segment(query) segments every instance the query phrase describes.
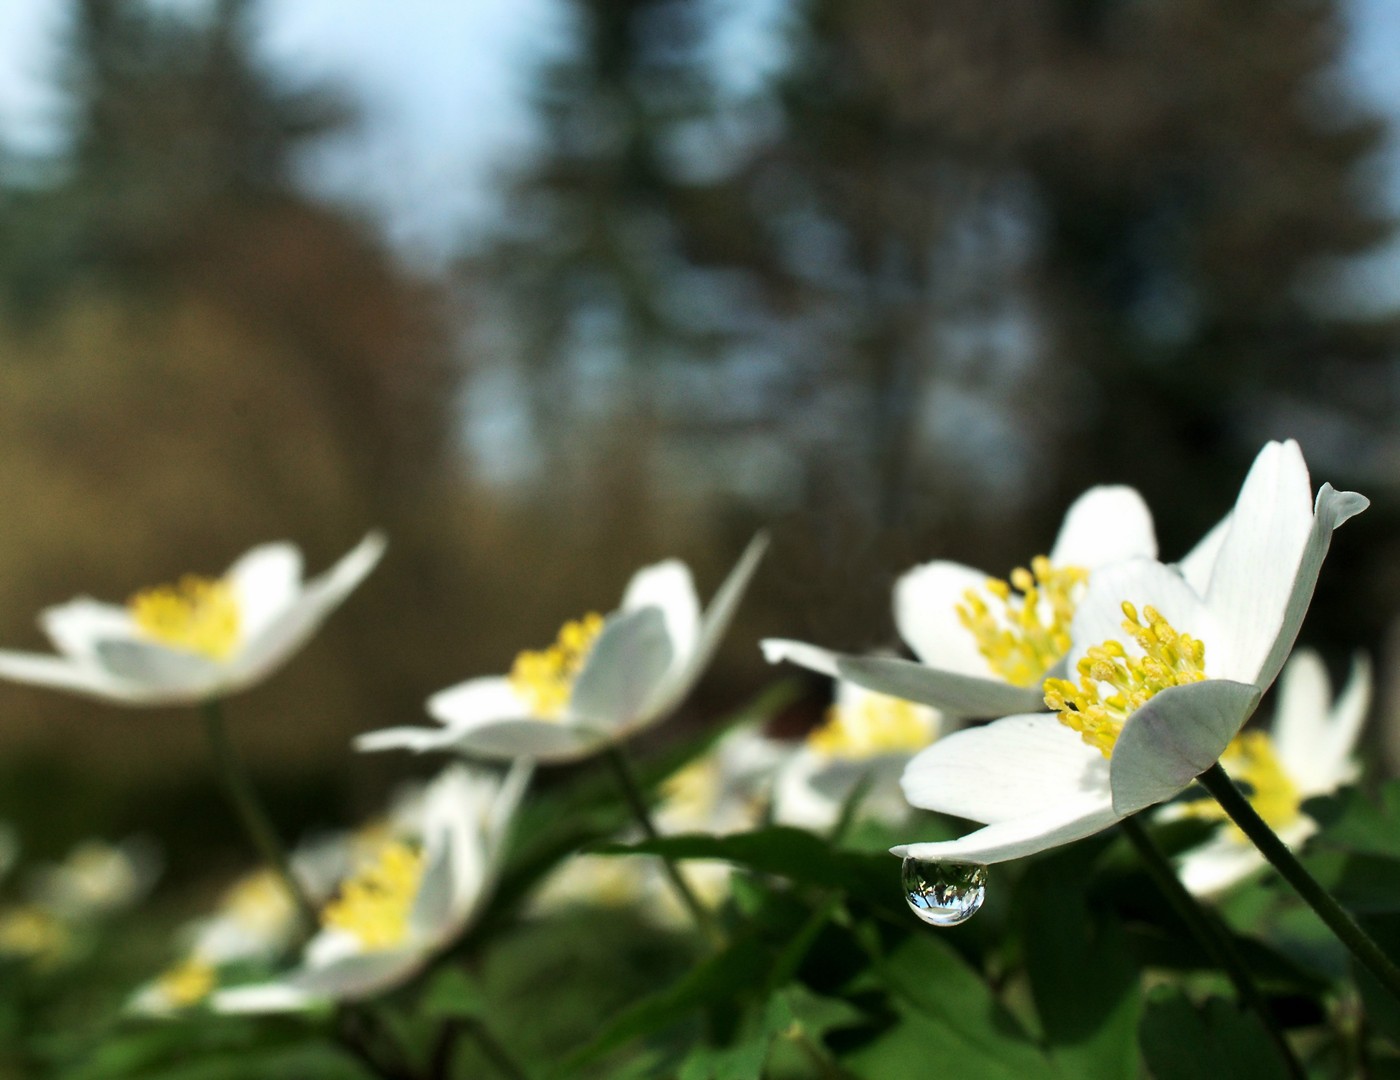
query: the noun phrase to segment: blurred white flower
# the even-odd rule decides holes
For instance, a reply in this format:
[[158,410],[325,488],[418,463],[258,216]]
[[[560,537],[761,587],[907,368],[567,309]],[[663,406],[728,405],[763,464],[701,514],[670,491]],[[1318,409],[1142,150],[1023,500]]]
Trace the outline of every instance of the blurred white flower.
[[773,638],[761,643],[768,662],[790,661],[816,671],[938,708],[948,717],[989,717],[1043,708],[1041,686],[1044,677],[1062,672],[1071,644],[1072,617],[1095,571],[1125,558],[1157,556],[1157,547],[1151,515],[1139,494],[1129,487],[1092,487],[1070,506],[1049,556],[1037,556],[1002,580],[958,563],[939,559],[914,568],[899,579],[894,590],[894,616],[899,632],[919,661],[845,655],[800,642]]
[[[1334,704],[1325,665],[1313,650],[1297,650],[1280,674],[1277,708],[1270,732],[1254,730],[1237,735],[1221,757],[1221,764],[1236,781],[1248,784],[1248,797],[1255,810],[1289,847],[1298,847],[1316,831],[1317,824],[1301,810],[1303,801],[1330,793],[1356,779],[1361,769],[1353,754],[1371,698],[1372,681],[1369,663],[1361,656],[1354,661],[1350,680]],[[1265,858],[1237,827],[1227,821],[1212,838],[1179,858],[1178,872],[1183,883],[1194,895],[1214,896],[1266,866]],[[1162,815],[1172,817],[1187,815],[1226,821],[1224,813],[1212,799],[1165,807]]]
[[418,751],[450,749],[492,759],[528,758],[548,762],[573,761],[604,749],[669,713],[687,694],[714,652],[766,547],[761,536],[750,544],[702,617],[690,570],[675,559],[644,568],[632,578],[619,609],[605,617],[593,613],[565,624],[556,642],[543,650],[519,653],[509,675],[475,678],[435,694],[427,703],[428,712],[443,726],[437,728],[403,727],[362,734],[355,742],[360,750],[403,748]]
[[162,861],[158,851],[150,841],[140,838],[131,838],[117,845],[94,839],[80,842],[61,862],[37,865],[27,875],[26,890],[33,903],[67,922],[81,922],[126,909],[143,899],[159,876]]
[[178,583],[138,592],[125,607],[83,597],[43,611],[39,621],[60,655],[34,654],[0,650],[0,677],[68,691],[128,706],[192,704],[238,692],[266,678],[310,638],[328,615],[360,583],[382,556],[385,544],[381,535],[373,532],[326,573],[303,583],[301,553],[290,543],[267,544],[248,551],[218,579],[187,576]]
[[395,840],[385,844],[341,884],[334,899],[323,908],[321,929],[304,947],[300,965],[277,980],[215,991],[208,1000],[216,1011],[242,1013],[294,1011],[330,1002],[361,1000],[392,989],[409,979],[461,934],[486,901],[498,870],[506,831],[529,778],[530,767],[518,763],[505,778],[463,765],[449,766],[425,792],[422,847]]
[[1097,570],[1075,613],[1069,662],[1079,681],[1047,678],[1044,701],[1056,712],[1012,716],[943,738],[911,760],[902,780],[907,799],[915,805],[987,825],[955,841],[902,845],[894,853],[922,860],[988,864],[1020,857],[1094,834],[1123,818],[1174,796],[1218,760],[1275,679],[1296,638],[1335,528],[1369,505],[1365,497],[1323,485],[1315,500],[1301,450],[1293,441],[1265,445],[1248,473],[1231,514],[1178,568],[1140,558]]
[[774,819],[779,823],[815,830],[827,830],[836,824],[848,799],[861,784],[866,788],[859,805],[859,812],[894,825],[906,820],[911,810],[899,787],[900,774],[913,755],[928,746],[940,733],[941,717],[935,709],[870,691],[839,678],[835,683],[836,698],[820,726],[812,731],[779,770],[774,792]]

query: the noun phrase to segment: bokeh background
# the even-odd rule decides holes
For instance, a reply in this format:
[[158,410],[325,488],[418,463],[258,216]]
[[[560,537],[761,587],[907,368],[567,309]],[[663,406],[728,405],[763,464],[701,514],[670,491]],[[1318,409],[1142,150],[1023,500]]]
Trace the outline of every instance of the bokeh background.
[[[34,614],[81,592],[115,600],[188,571],[217,573],[249,545],[290,537],[319,571],[375,526],[391,536],[389,557],[311,646],[273,681],[229,703],[234,731],[289,832],[369,811],[395,779],[427,763],[350,752],[354,732],[419,719],[426,694],[548,642],[563,619],[612,606],[633,568],[673,554],[689,561],[708,595],[756,528],[770,528],[775,545],[723,655],[678,723],[693,730],[748,700],[772,678],[754,643],[775,632],[851,649],[893,645],[889,585],[915,562],[949,556],[1001,574],[1049,545],[1066,503],[1093,482],[1135,483],[1156,510],[1165,557],[1181,554],[1223,511],[1264,439],[1299,437],[1316,479],[1369,493],[1374,508],[1340,534],[1303,636],[1339,664],[1358,646],[1387,655],[1400,591],[1400,234],[1400,9],[1381,0],[555,0],[4,0],[0,29],[0,643],[42,649]],[[230,816],[214,801],[199,726],[179,711],[131,711],[0,685],[0,817],[17,822],[29,851],[61,851],[76,837],[146,831],[176,855],[241,849]]]

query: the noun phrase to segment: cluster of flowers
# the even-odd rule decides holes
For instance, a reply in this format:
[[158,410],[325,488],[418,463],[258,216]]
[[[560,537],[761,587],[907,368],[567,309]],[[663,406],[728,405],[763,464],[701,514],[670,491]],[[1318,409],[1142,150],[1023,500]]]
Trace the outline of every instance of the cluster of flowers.
[[[656,816],[663,831],[733,832],[770,820],[815,829],[830,828],[850,800],[896,823],[914,806],[985,824],[960,840],[903,845],[894,853],[914,859],[987,865],[1081,838],[1160,802],[1166,814],[1208,814],[1200,801],[1171,801],[1217,760],[1249,789],[1254,805],[1290,844],[1311,829],[1301,802],[1354,776],[1352,751],[1369,699],[1369,672],[1360,659],[1336,706],[1317,655],[1301,650],[1284,670],[1335,528],[1368,505],[1363,497],[1324,485],[1315,497],[1296,443],[1266,445],[1249,472],[1233,510],[1179,563],[1160,563],[1150,514],[1137,492],[1121,487],[1093,488],[1072,505],[1053,547],[1002,581],[952,562],[929,562],[900,578],[894,593],[895,622],[917,660],[839,654],[789,639],[763,642],[769,661],[791,661],[836,679],[833,706],[820,726],[799,743],[769,739],[757,728],[739,728],[668,784]],[[135,995],[138,1008],[161,1013],[202,1001],[222,1011],[275,1011],[372,996],[405,981],[463,933],[490,894],[509,824],[536,764],[574,761],[609,749],[671,712],[700,677],[764,553],[762,538],[751,544],[703,612],[688,568],[673,559],[638,571],[614,612],[571,620],[546,649],[522,652],[505,675],[470,679],[427,700],[435,726],[390,728],[358,737],[359,750],[451,751],[470,761],[510,762],[508,772],[458,761],[379,823],[300,847],[291,858],[292,878],[320,916],[308,929],[284,880],[264,870],[235,885],[217,914],[191,927],[181,963]],[[58,657],[0,652],[0,675],[130,705],[208,702],[249,687],[285,661],[374,567],[384,544],[372,534],[328,572],[304,583],[297,549],[278,543],[250,551],[217,580],[188,578],[117,607],[83,598],[43,613]],[[1222,890],[1259,865],[1252,849],[1235,830],[1222,829],[1180,865],[1186,885],[1202,895]],[[278,957],[304,932],[299,962],[277,979],[239,983],[241,964]],[[1272,735],[1241,729],[1282,670],[1284,675]],[[577,894],[582,857],[539,900]],[[626,893],[654,886],[615,878]]]

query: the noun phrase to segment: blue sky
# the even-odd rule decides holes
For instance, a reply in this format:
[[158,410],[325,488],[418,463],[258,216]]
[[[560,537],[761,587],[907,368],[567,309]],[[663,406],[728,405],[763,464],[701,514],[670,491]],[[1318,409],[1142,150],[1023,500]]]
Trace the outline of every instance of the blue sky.
[[[304,181],[316,191],[376,218],[406,260],[432,266],[473,236],[494,211],[493,179],[528,152],[536,136],[526,98],[534,65],[567,46],[568,26],[558,0],[258,0],[259,48],[266,63],[284,77],[297,82],[328,78],[348,92],[364,111],[363,125],[317,149],[304,163]],[[0,0],[0,142],[24,149],[49,149],[61,136],[57,100],[50,83],[68,5],[51,0]],[[1347,75],[1363,95],[1393,119],[1397,129],[1381,162],[1382,190],[1389,206],[1400,214],[1400,4],[1394,0],[1350,0]],[[1400,243],[1349,274],[1348,287],[1360,307],[1400,304]],[[735,71],[755,71],[755,53],[764,47],[751,13],[766,6],[743,0],[713,0],[737,28],[722,45]],[[196,10],[208,0],[158,0],[171,7]]]

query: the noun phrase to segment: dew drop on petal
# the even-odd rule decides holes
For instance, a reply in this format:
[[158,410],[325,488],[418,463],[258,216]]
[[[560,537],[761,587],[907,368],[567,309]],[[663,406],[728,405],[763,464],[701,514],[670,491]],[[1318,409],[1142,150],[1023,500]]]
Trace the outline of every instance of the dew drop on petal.
[[927,861],[905,857],[902,867],[902,880],[908,905],[918,918],[931,925],[944,927],[957,925],[971,918],[982,907],[986,891],[987,869],[986,865]]

